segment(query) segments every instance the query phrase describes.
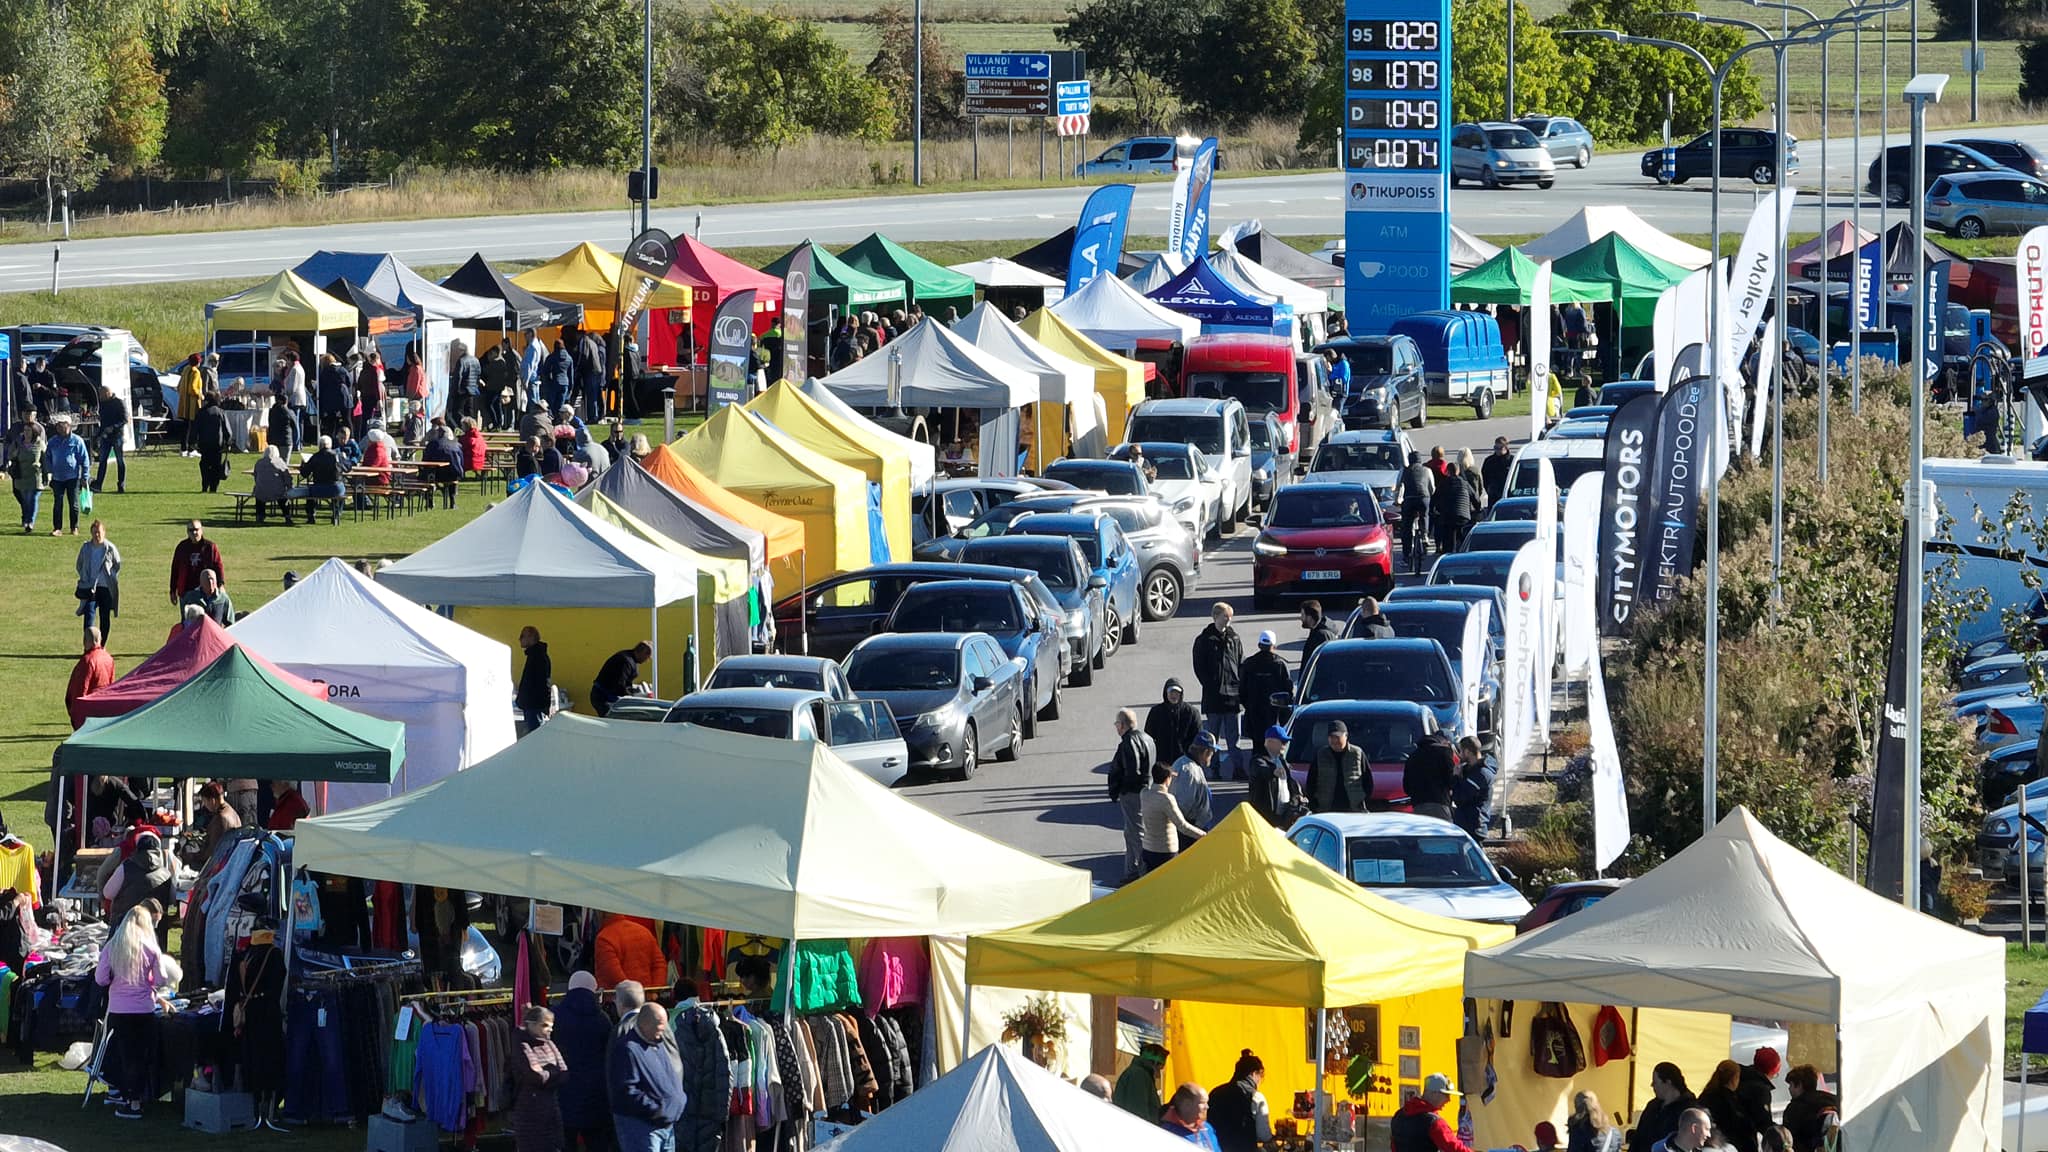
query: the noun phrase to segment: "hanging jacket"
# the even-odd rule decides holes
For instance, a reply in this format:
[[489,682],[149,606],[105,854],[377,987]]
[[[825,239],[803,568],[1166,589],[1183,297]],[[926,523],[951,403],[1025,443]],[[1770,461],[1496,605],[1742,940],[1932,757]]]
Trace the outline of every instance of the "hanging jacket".
[[1196,637],[1192,647],[1193,671],[1202,688],[1201,712],[1205,715],[1235,714],[1240,708],[1240,669],[1243,659],[1241,640],[1233,628],[1226,626],[1220,629],[1213,622]]
[[558,1098],[564,1125],[573,1128],[597,1128],[610,1123],[605,1078],[606,1055],[616,1027],[605,1013],[593,991],[578,989],[568,992],[555,1006],[556,1020],[552,1038],[568,1066],[568,1074],[559,1087]]
[[699,1005],[680,1006],[672,1018],[672,1029],[683,1065],[683,1084],[686,1100],[683,1116],[676,1126],[676,1152],[718,1152],[729,1111],[733,1080],[731,1058],[714,1011]]

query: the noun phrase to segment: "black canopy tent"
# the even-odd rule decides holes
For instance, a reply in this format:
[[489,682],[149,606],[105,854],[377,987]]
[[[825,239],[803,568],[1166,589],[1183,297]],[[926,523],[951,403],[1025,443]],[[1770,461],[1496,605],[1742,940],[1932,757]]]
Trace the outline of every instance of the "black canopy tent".
[[359,312],[359,330],[365,335],[373,337],[385,334],[404,333],[414,331],[419,321],[414,312],[382,298],[344,278],[338,278],[321,288],[329,295],[352,304]]
[[495,327],[507,324],[518,330],[558,327],[580,323],[583,316],[583,306],[540,296],[515,284],[491,267],[481,254],[477,253],[439,283],[451,291],[484,298],[500,300],[506,305],[503,322],[457,320],[457,324],[476,328]]
[[[1884,271],[1887,286],[1895,288],[1909,285],[1914,274],[1913,251],[1915,247],[1910,222],[1900,222],[1887,230],[1883,238],[1886,261]],[[1852,282],[1858,251],[1848,251],[1831,258],[1825,265],[1825,279],[1832,282]],[[1953,254],[1923,239],[1918,246],[1922,259],[1930,269],[1941,261],[1954,259]]]

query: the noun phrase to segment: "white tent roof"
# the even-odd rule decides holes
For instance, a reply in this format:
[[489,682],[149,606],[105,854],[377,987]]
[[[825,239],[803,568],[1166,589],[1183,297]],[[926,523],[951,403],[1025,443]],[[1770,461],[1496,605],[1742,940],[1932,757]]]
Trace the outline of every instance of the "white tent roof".
[[803,392],[843,420],[905,449],[910,455],[911,484],[914,491],[921,491],[927,488],[937,473],[935,446],[897,433],[871,420],[854,409],[814,378],[803,385]]
[[1330,310],[1326,292],[1296,282],[1249,259],[1232,249],[1223,249],[1209,255],[1209,265],[1228,280],[1257,294],[1278,299],[1292,307],[1298,316],[1320,313]]
[[1500,248],[1453,225],[1450,227],[1451,243],[1450,265],[1454,272],[1468,270],[1499,254]]
[[1040,400],[1038,377],[985,353],[929,316],[873,354],[819,381],[849,405],[872,407],[887,406],[889,363],[893,354],[901,357],[901,403],[907,406],[1014,409]]
[[1045,400],[1070,405],[1069,432],[1074,438],[1084,435],[1096,426],[1094,416],[1094,370],[1042,345],[1002,314],[1000,309],[984,300],[953,326],[953,333],[999,360],[1033,374],[1039,382],[1040,394]]
[[1102,346],[1113,350],[1134,348],[1138,340],[1149,339],[1183,342],[1200,333],[1200,322],[1161,306],[1113,275],[1100,275],[1049,308],[1055,315]]
[[1138,268],[1123,279],[1140,294],[1148,293],[1162,287],[1185,269],[1174,257],[1162,252],[1146,254]]
[[1003,257],[991,257],[986,259],[949,265],[950,270],[971,276],[979,288],[1062,288],[1065,282]]
[[[564,712],[498,755],[427,790],[351,812],[301,821],[295,831],[294,863],[322,871],[375,879],[490,891],[672,921],[798,939],[978,933],[1012,927],[1071,910],[1091,896],[1088,873],[1032,856],[955,825],[871,780],[815,741],[772,740],[683,725],[596,720]],[[589,789],[588,802],[565,803],[565,785]],[[687,797],[688,803],[648,803],[657,797]]]
[[1001,1045],[990,1045],[909,1097],[847,1133],[821,1146],[819,1152],[1173,1152],[1188,1149],[1188,1142],[1087,1093]]
[[[1834,1023],[1840,1031],[1843,1117],[1873,1138],[1845,1144],[1854,1148],[1990,1148],[1996,1145],[1953,1136],[1953,1129],[1990,1133],[2002,1047],[2004,944],[1942,923],[1878,896],[1795,850],[1738,809],[1709,833],[1651,872],[1581,913],[1467,958],[1466,995],[1690,1010],[1774,1020]],[[1907,1138],[1909,1124],[1925,1128]]]
[[1521,252],[1534,261],[1560,259],[1611,233],[1617,233],[1641,251],[1689,269],[1704,268],[1711,260],[1706,250],[1677,239],[1647,223],[1626,206],[1586,206],[1546,235],[1520,246]]
[[652,608],[694,595],[697,571],[685,561],[587,513],[544,483],[533,483],[446,537],[380,571],[378,582],[420,604]]

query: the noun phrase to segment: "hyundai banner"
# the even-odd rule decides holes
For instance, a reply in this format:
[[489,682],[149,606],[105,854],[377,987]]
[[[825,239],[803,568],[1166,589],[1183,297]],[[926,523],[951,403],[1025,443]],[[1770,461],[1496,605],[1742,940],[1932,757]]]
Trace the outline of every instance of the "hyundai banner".
[[1096,189],[1085,203],[1078,221],[1071,250],[1065,291],[1069,296],[1098,275],[1115,274],[1121,258],[1135,186],[1127,184],[1110,184]]
[[714,412],[724,405],[742,403],[746,400],[751,365],[752,318],[756,294],[754,288],[731,293],[720,306],[713,321],[709,351],[710,383],[706,411]]

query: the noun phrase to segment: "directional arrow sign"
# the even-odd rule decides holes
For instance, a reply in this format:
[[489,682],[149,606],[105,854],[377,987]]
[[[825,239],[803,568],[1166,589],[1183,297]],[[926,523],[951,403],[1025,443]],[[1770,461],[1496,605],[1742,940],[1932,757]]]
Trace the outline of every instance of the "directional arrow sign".
[[1084,116],[1092,112],[1092,87],[1089,81],[1059,81],[1056,86],[1056,114],[1060,116]]
[[1013,53],[1009,54],[969,54],[966,58],[963,107],[964,115],[1040,117],[1054,115],[1053,84],[1050,78],[1050,58],[1048,54]]
[[970,79],[978,78],[1049,79],[1051,70],[1050,54],[1046,53],[970,53],[965,56],[964,76]]

